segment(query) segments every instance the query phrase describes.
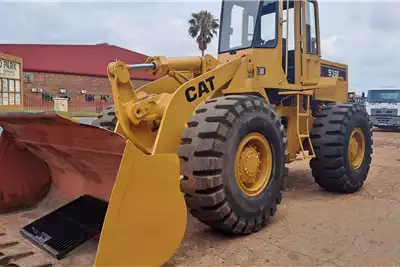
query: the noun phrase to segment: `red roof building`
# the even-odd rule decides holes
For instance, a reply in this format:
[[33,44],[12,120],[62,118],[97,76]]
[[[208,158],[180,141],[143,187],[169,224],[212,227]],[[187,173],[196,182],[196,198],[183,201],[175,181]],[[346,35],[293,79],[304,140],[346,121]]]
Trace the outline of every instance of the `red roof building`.
[[[61,97],[69,99],[68,105],[71,112],[100,112],[104,107],[112,104],[111,93],[111,87],[106,70],[109,63],[117,60],[121,60],[128,64],[144,63],[148,56],[116,46],[103,43],[92,45],[64,45],[42,44],[0,44],[0,53],[22,58],[23,74],[24,79],[23,84],[23,102],[25,110],[40,111],[53,109],[53,97]],[[134,86],[138,87],[156,79],[156,77],[146,72],[132,72],[131,75]]]
[[[11,55],[23,58],[24,64],[24,71],[82,75],[102,77],[107,77],[107,72],[106,70],[108,63],[118,60],[122,60],[128,64],[144,63],[148,56],[116,46],[103,43],[94,45],[63,45],[41,44],[0,44],[0,52]],[[137,72],[132,74],[132,79],[149,80],[154,80],[154,76],[148,74],[143,72]]]

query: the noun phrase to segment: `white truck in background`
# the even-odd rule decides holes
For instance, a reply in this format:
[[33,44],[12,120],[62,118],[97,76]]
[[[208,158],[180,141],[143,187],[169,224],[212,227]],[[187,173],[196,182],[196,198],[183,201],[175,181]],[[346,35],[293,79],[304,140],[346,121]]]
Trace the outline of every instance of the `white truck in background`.
[[380,128],[400,128],[400,88],[392,87],[382,87],[380,88],[373,88],[368,90],[367,98],[365,104],[366,109],[370,117],[370,120],[373,126]]

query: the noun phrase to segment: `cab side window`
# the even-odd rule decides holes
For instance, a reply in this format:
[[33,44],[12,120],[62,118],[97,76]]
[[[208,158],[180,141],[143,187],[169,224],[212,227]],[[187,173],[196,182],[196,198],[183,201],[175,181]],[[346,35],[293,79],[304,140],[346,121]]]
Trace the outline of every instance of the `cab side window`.
[[318,54],[317,35],[316,20],[315,3],[312,1],[307,1],[306,14],[306,23],[307,43],[307,53],[310,54]]

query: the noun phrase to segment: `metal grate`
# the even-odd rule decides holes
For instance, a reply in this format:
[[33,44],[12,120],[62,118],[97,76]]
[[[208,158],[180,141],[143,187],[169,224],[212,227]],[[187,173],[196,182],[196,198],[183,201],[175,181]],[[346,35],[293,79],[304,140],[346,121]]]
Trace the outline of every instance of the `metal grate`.
[[21,234],[33,241],[37,245],[49,253],[55,258],[60,259],[76,248],[92,238],[100,234],[108,206],[107,202],[100,200],[88,195],[84,195],[80,197],[24,227],[20,230]]

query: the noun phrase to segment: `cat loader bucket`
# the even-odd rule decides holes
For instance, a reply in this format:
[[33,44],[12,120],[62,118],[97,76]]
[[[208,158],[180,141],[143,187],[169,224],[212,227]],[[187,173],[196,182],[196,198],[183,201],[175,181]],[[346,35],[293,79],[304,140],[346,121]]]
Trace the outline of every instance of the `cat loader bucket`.
[[[0,125],[3,129],[0,141],[0,213],[15,212],[41,205],[49,197],[71,201],[83,195],[89,195],[108,203],[98,245],[97,254],[94,258],[95,266],[159,266],[171,257],[183,238],[186,222],[186,206],[179,188],[179,160],[175,154],[147,155],[121,134],[89,125],[84,125],[53,113],[2,113],[0,117]],[[46,215],[32,225],[41,231],[40,238],[58,229],[57,235],[51,236],[51,240],[41,243],[43,239],[32,239],[56,257],[66,252],[57,251],[50,241],[73,243],[74,233],[78,232],[76,238],[82,238],[82,233],[73,229],[64,235],[59,232],[68,229],[67,225],[50,225],[51,216],[47,219]],[[96,208],[74,206],[74,213],[83,214],[93,212]],[[63,207],[55,212],[61,215]],[[78,222],[80,218],[67,217]]]
[[88,125],[83,125],[57,115],[56,113],[0,113],[0,126],[4,130],[1,136],[0,149],[0,188],[2,197],[0,201],[0,212],[3,213],[34,205],[44,197],[51,189],[67,199],[72,199],[85,193],[107,201],[109,200],[123,152],[125,143],[123,137],[117,134]]
[[128,140],[114,188],[100,239],[95,267],[122,266],[160,266],[171,258],[183,239],[187,219],[185,202],[179,187],[179,160],[175,154],[152,155],[146,155]]

